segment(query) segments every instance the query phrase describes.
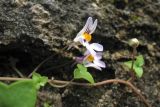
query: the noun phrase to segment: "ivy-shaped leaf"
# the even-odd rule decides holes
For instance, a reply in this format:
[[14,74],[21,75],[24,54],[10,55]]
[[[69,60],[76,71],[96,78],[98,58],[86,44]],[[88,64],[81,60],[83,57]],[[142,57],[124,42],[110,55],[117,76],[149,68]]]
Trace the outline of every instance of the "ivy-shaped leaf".
[[86,71],[87,73],[87,69],[84,65],[80,64],[77,64],[78,69],[82,71]]
[[[144,60],[142,55],[138,55],[140,56],[137,56],[135,61],[134,62],[133,68],[136,74],[136,76],[140,78],[141,76],[142,78],[143,72],[143,68],[142,67],[144,64]],[[126,61],[128,62],[124,62],[124,66],[125,65],[130,69],[132,65],[132,61]]]
[[87,70],[87,68],[80,64],[77,64],[77,67],[74,71],[74,79],[84,79],[93,84],[94,82],[94,80],[92,76]]
[[125,65],[129,68],[131,68],[132,64],[132,61],[127,61],[123,63],[125,64],[123,65]]
[[37,90],[33,81],[32,80],[28,80],[24,81],[25,80],[21,81],[15,82],[10,85],[7,85],[1,82],[0,83],[0,107],[35,107],[37,92]]
[[13,83],[9,85],[5,84],[1,82],[0,83],[0,107],[35,107],[37,97],[37,93],[40,86],[45,84],[46,78],[39,76],[41,75],[36,74],[36,76],[34,73],[33,77],[35,77],[31,80],[21,80]]
[[41,75],[37,73],[33,73],[33,74],[32,78],[35,83],[36,88],[39,89],[41,85],[42,86],[43,86],[47,83],[48,79],[46,76],[41,76]]
[[143,68],[141,67],[134,67],[134,69],[136,73],[136,74],[140,79],[142,77],[143,73]]
[[136,57],[136,59],[135,64],[140,67],[144,65],[144,59],[142,55],[140,55]]

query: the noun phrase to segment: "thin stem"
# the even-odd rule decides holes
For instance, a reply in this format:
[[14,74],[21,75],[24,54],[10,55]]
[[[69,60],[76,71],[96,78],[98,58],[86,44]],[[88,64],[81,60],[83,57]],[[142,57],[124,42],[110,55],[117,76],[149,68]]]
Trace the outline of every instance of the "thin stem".
[[134,68],[135,57],[137,53],[137,52],[136,48],[138,47],[133,47],[132,58],[132,64],[130,70],[131,76],[131,80],[129,81],[134,81],[135,77],[134,70],[133,66]]
[[134,63],[136,54],[137,54],[136,47],[133,47],[132,59],[132,63],[131,70],[133,70]]
[[25,77],[15,66],[11,64],[11,68],[15,71],[16,71],[16,72],[20,77],[24,78]]
[[16,64],[18,60],[16,58],[10,57],[9,59],[10,63],[10,67],[21,77],[24,78],[25,76],[16,68]]
[[[49,81],[48,79],[48,82],[54,84],[54,85],[58,84],[61,85],[65,85],[67,86],[68,84],[73,85],[85,86],[92,87],[104,85],[108,84],[117,83],[123,84],[126,85],[132,89],[134,93],[136,93],[144,103],[146,106],[147,107],[152,107],[145,98],[140,92],[139,89],[136,88],[133,84],[128,81],[118,79],[114,79],[106,80],[92,84],[86,83],[81,83],[69,81],[55,80],[50,79]],[[0,80],[3,81],[9,81],[24,80],[31,80],[28,78],[19,78],[5,77],[0,77]]]
[[66,82],[68,83],[63,84],[59,84],[58,86],[58,84],[51,81],[51,80],[47,82],[52,86],[58,88],[63,88],[71,84],[71,81],[72,83],[74,79],[71,79],[73,80]]
[[44,60],[31,72],[28,77],[31,77],[33,73],[37,71],[43,64],[54,56],[56,55],[52,55],[48,57]]
[[[48,57],[44,60],[31,72],[28,77],[31,77],[33,73],[37,71],[43,64],[53,57],[59,53],[57,51],[57,53]],[[64,51],[67,47],[66,45],[60,52]]]
[[71,63],[72,62],[74,61],[69,61],[65,63],[63,63],[63,64],[51,67],[43,71],[46,72],[50,70],[56,69],[67,65]]

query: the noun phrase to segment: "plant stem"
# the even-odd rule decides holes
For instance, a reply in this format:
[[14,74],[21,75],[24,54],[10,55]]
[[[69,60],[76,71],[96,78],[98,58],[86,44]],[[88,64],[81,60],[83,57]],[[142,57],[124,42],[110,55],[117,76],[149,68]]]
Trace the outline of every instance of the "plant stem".
[[130,82],[131,80],[131,82],[135,80],[135,75],[134,70],[133,66],[134,68],[135,57],[137,53],[137,52],[136,48],[138,47],[133,47],[132,58],[132,64],[130,70],[131,78]]
[[22,78],[26,77],[17,69],[15,65],[11,65],[11,68],[15,71],[16,71],[17,74]]
[[74,61],[69,61],[60,65],[54,66],[51,67],[46,69],[45,71],[44,69],[44,72],[48,72],[50,70],[56,69],[67,65],[73,62]]
[[16,68],[16,64],[18,60],[12,57],[9,58],[10,63],[10,67],[22,78],[26,77]]
[[[57,51],[57,53],[48,57],[44,60],[31,72],[28,77],[31,77],[33,73],[37,71],[43,64],[53,57],[59,53]],[[68,47],[66,45],[64,48],[59,51],[62,52]]]
[[[56,85],[57,84],[61,85],[65,86],[63,85],[67,86],[68,84],[72,85],[76,85],[83,86],[92,87],[104,85],[108,84],[117,83],[123,84],[131,88],[135,94],[137,94],[144,103],[146,106],[147,107],[152,107],[145,98],[140,92],[139,89],[136,88],[131,82],[119,79],[114,79],[106,80],[92,84],[86,83],[81,83],[69,81],[55,80],[50,80],[52,79],[48,80],[48,84],[49,83]],[[24,80],[30,80],[30,78],[19,78],[5,77],[0,77],[0,80],[3,81],[9,81]]]
[[73,82],[74,79],[70,80],[72,81],[66,81],[68,82],[60,85],[56,85],[58,84],[51,81],[53,80],[49,80],[48,83],[52,86],[58,88],[63,88],[69,85]]

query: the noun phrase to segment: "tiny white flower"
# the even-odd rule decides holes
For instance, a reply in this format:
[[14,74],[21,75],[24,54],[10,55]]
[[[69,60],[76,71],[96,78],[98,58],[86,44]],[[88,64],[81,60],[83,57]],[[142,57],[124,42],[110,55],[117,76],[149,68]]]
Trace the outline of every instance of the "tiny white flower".
[[83,62],[86,68],[87,67],[91,67],[95,68],[99,70],[103,70],[100,68],[105,68],[106,66],[104,62],[102,60],[101,62],[102,54],[101,52],[98,52],[94,55],[91,54],[89,50],[87,50],[84,54],[84,56],[86,56],[83,60]]
[[87,42],[84,44],[87,49],[93,56],[96,55],[96,51],[103,51],[103,46],[102,45],[97,43],[92,43],[90,44]]
[[74,39],[74,42],[78,42],[78,41],[83,45],[85,46],[85,42],[90,42],[92,38],[91,34],[95,31],[97,24],[97,18],[93,23],[92,17],[89,17],[87,20],[87,21],[84,27],[83,28],[77,35]]

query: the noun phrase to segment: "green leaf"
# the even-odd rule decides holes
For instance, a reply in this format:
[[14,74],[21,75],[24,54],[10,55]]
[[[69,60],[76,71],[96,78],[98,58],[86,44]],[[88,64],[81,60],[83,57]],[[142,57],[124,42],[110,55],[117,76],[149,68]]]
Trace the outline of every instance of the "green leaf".
[[[136,76],[140,78],[141,76],[142,78],[143,72],[143,68],[142,67],[144,64],[144,60],[142,55],[138,55],[140,56],[137,56],[135,61],[134,62],[133,68],[135,73],[136,73]],[[125,65],[130,69],[131,69],[132,63],[132,61],[126,61],[128,62],[124,62],[124,66]]]
[[124,66],[125,65],[129,68],[131,68],[132,64],[132,61],[126,61],[128,62],[124,62]]
[[51,107],[46,101],[43,106],[46,107]]
[[43,86],[47,83],[48,79],[46,76],[41,76],[41,75],[37,73],[33,73],[32,80],[33,78],[33,80],[36,84],[36,88],[39,89],[41,85],[42,86]]
[[135,64],[140,67],[141,66],[145,65],[144,64],[144,59],[142,55],[140,55],[136,57],[136,59]]
[[0,83],[0,107],[35,107],[37,94],[37,90],[35,86],[35,83],[31,80],[25,80],[27,81],[22,80],[24,81],[19,81],[14,83],[10,85],[7,85],[1,82]]
[[74,78],[77,79],[84,79],[93,84],[94,82],[94,80],[92,76],[87,70],[87,68],[80,64],[77,65],[78,69],[77,67],[74,71]]
[[141,78],[143,74],[143,68],[141,67],[134,67],[135,72],[137,77]]
[[46,78],[39,76],[41,75],[35,74],[37,75],[34,75],[32,80],[21,80],[13,83],[9,85],[5,84],[1,82],[0,83],[0,107],[35,107],[37,97],[38,89],[40,89],[36,87],[38,87],[45,84],[44,79],[46,82]]
[[87,71],[87,68],[85,67],[83,67],[85,66],[81,64],[77,64],[78,69],[82,71]]

